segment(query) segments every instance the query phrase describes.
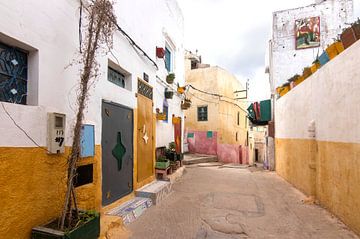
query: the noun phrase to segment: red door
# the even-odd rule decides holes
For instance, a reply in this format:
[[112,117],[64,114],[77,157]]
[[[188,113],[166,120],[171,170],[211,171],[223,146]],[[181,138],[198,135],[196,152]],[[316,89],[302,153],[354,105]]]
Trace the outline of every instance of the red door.
[[181,152],[181,143],[182,145],[181,138],[181,117],[175,117],[173,118],[174,130],[174,139],[176,147],[175,146],[176,153],[180,154]]

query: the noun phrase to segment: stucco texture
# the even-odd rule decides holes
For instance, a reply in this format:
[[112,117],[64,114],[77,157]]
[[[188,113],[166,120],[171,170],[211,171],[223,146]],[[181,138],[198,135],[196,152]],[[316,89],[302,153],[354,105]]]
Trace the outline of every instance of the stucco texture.
[[[31,228],[48,222],[50,220],[60,216],[63,205],[66,186],[66,177],[67,173],[66,156],[70,150],[66,147],[66,152],[63,156],[49,155],[41,148],[22,148],[0,147],[0,204],[2,207],[0,214],[0,232],[1,238],[8,239],[18,238],[19,239],[30,237]],[[94,170],[93,183],[78,187],[76,191],[80,208],[89,209],[99,209],[101,197],[100,186],[96,187],[100,182],[99,168],[100,146],[96,146],[96,157],[83,159],[80,164],[94,163]]]
[[[337,216],[360,235],[360,165],[359,161],[360,151],[360,144],[319,141],[295,139],[276,139],[276,167],[277,173],[306,194],[316,196],[320,203]],[[317,153],[313,150],[317,148]]]

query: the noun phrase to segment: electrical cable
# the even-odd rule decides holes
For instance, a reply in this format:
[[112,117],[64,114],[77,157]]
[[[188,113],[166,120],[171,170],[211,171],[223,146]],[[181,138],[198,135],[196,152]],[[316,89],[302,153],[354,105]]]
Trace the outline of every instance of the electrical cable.
[[[155,66],[156,70],[159,70],[159,68],[155,61],[139,46],[124,30],[120,27],[116,20],[111,21],[114,23],[118,31],[124,35],[127,40],[128,40],[131,45],[137,49]],[[84,8],[89,12],[89,11],[85,6]],[[80,0],[81,4],[83,2]]]
[[[1,102],[2,107],[4,111],[9,118],[17,128],[23,132],[27,138],[33,142],[37,147],[51,154],[52,153],[45,148],[41,146],[19,125],[6,109],[3,102]],[[61,157],[67,159],[66,157],[60,156]]]
[[81,54],[82,52],[82,14],[83,4],[81,0],[80,2],[79,19],[79,50]]

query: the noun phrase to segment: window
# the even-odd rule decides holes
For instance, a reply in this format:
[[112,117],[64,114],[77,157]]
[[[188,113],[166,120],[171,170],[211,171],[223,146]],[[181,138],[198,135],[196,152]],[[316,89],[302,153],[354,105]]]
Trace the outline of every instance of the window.
[[77,175],[75,178],[74,186],[77,187],[87,184],[92,183],[93,181],[93,164],[88,164],[90,165],[85,165],[77,167],[75,176],[76,175]]
[[118,71],[113,69],[110,67],[108,67],[108,80],[113,83],[123,88],[127,87],[126,86],[125,81],[125,75],[124,75]]
[[237,124],[239,127],[240,123],[240,112],[238,112],[237,115]]
[[198,121],[207,121],[208,119],[208,117],[207,106],[199,106],[197,109],[198,117]]
[[170,71],[171,73],[171,52],[169,48],[167,47],[165,47],[165,67],[169,73]]
[[28,67],[28,54],[26,51],[0,43],[0,101],[15,103],[20,104],[26,104],[27,95]]
[[164,122],[168,122],[168,106],[164,104],[163,107],[163,114],[167,115],[166,116],[165,120],[164,121]]
[[236,132],[236,141],[238,141],[238,132]]

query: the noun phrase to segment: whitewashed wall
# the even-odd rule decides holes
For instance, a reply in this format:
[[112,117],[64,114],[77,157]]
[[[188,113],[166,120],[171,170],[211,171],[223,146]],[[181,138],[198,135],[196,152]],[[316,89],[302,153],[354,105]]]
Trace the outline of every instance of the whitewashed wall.
[[[301,74],[304,67],[310,66],[318,54],[320,55],[325,48],[334,41],[346,26],[346,23],[352,22],[353,18],[353,0],[329,0],[318,4],[309,5],[309,6],[275,12],[273,14],[272,39],[270,43],[270,81],[272,81],[272,90],[286,82],[289,78],[296,74]],[[320,29],[321,33],[320,40],[321,40],[320,47],[307,49],[296,50],[295,45],[295,20],[310,17],[316,17],[320,15]]]
[[[36,0],[28,1],[15,0],[0,2],[0,41],[10,45],[18,46],[30,52],[28,77],[29,81],[29,105],[15,105],[4,102],[5,106],[20,126],[25,130],[41,145],[46,146],[46,112],[58,112],[67,114],[67,136],[66,145],[71,145],[70,132],[74,120],[76,92],[76,85],[79,79],[79,65],[71,65],[79,56],[79,46],[78,27],[80,2],[76,0],[67,0],[63,1],[53,0]],[[154,113],[156,107],[162,99],[156,92],[164,90],[156,83],[156,76],[165,80],[166,73],[163,59],[157,59],[155,53],[156,46],[164,47],[166,38],[171,39],[176,46],[174,69],[177,81],[184,83],[183,68],[183,19],[181,11],[178,7],[176,0],[153,0],[149,1],[133,0],[117,0],[115,7],[118,23],[134,40],[160,67],[157,71],[151,62],[135,50],[121,33],[117,31],[114,37],[114,47],[112,54],[99,56],[100,74],[92,89],[84,121],[95,124],[95,144],[101,144],[101,103],[103,99],[115,102],[131,108],[137,108],[137,101],[135,95],[137,88],[137,78],[143,78],[143,72],[149,75],[150,83],[154,88]],[[0,146],[21,146],[30,147],[35,146],[13,124],[0,106]],[[131,75],[131,91],[117,86],[107,80],[107,69],[109,59]],[[163,131],[172,129],[172,123],[158,127],[158,144],[173,141],[173,135]],[[180,104],[170,104],[169,112],[182,116]]]
[[360,86],[359,82],[360,72],[360,61],[359,57],[360,51],[360,41],[359,41],[346,50],[337,57],[329,62],[314,74],[281,98],[276,101],[275,114],[276,122],[275,126],[276,138],[291,139],[309,139],[308,127],[312,121],[315,123],[316,133],[316,139],[320,141],[342,142],[353,143],[360,143],[360,126],[359,122],[360,116],[360,102],[359,98]]

